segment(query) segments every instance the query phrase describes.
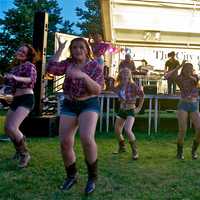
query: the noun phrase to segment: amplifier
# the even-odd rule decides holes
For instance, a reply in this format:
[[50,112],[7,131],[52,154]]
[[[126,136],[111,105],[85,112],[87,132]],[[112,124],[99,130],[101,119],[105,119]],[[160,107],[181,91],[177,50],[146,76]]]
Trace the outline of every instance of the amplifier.
[[153,85],[151,86],[150,84],[149,86],[145,86],[143,87],[144,89],[144,93],[147,94],[157,94],[157,86]]
[[59,123],[59,117],[52,115],[54,116],[39,116],[41,117],[31,116],[27,117],[22,123],[20,127],[20,129],[26,136],[43,137],[49,137],[53,136],[58,135]]

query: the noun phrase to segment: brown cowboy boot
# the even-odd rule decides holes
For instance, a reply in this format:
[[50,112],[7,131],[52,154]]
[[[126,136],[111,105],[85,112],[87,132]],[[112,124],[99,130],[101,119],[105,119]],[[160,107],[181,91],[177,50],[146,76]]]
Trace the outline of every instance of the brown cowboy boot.
[[177,159],[184,160],[183,149],[183,145],[181,144],[177,144]]
[[26,139],[23,135],[23,138],[18,142],[17,143],[19,150],[19,162],[18,167],[23,168],[27,167],[29,162],[31,158],[29,153],[28,150],[26,142]]
[[133,160],[137,160],[139,157],[139,156],[138,152],[137,147],[135,139],[134,141],[129,141],[130,147],[131,145],[132,154],[132,158]]
[[96,186],[96,182],[98,177],[98,161],[97,159],[94,163],[90,164],[89,164],[87,160],[84,162],[86,162],[88,173],[88,179],[85,189],[85,194],[87,195],[91,193],[95,190]]
[[126,152],[125,141],[126,140],[123,140],[119,141],[119,143],[118,150],[114,152],[113,153],[113,154],[117,154],[121,153]]
[[76,165],[75,161],[74,163],[67,167],[66,168],[67,177],[64,182],[62,186],[59,188],[62,190],[68,190],[77,182],[78,176]]
[[12,158],[14,160],[19,160],[20,156],[20,154],[18,144],[16,140],[15,139],[11,139],[11,141],[12,141],[16,151]]
[[192,150],[192,159],[197,159],[198,157],[197,152],[196,152],[198,148],[199,144],[196,140],[193,141]]

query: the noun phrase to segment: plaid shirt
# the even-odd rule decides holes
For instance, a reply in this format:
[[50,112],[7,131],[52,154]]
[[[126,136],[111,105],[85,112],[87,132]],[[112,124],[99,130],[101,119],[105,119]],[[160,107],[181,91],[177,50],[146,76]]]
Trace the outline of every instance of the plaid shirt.
[[[47,71],[52,74],[57,75],[64,75],[65,73],[65,78],[63,86],[64,94],[68,96],[72,99],[77,98],[88,96],[90,95],[87,89],[87,86],[84,80],[79,78],[72,78],[68,76],[67,77],[66,71],[67,73],[67,68],[71,65],[73,65],[73,63],[66,60],[59,62],[55,62],[50,60],[47,66]],[[90,61],[80,70],[85,73],[92,79],[97,82],[97,83],[103,87],[104,81],[103,72],[96,60],[92,61]]]
[[136,98],[137,96],[142,97],[144,97],[144,93],[142,87],[137,85],[135,84],[137,83],[129,83],[125,89],[125,94],[124,98],[121,98],[120,93],[120,91],[121,89],[118,90],[118,94],[121,100],[127,102],[131,102],[136,103]]
[[17,66],[12,69],[9,73],[15,75],[15,76],[24,77],[29,77],[31,78],[31,82],[30,83],[26,83],[17,81],[12,78],[13,79],[7,79],[6,77],[6,84],[10,85],[14,88],[13,89],[21,88],[19,89],[33,88],[36,81],[37,75],[37,73],[35,65],[28,61],[24,63]]
[[105,52],[109,49],[110,45],[110,44],[103,42],[99,42],[101,43],[93,43],[95,44],[91,43],[92,50],[94,55],[98,57],[99,57],[105,54]]
[[180,89],[181,93],[181,97],[184,98],[197,98],[198,96],[198,90],[197,85],[198,81],[198,77],[197,75],[193,75],[194,78],[196,78],[196,81],[190,78],[184,77],[183,75],[179,75],[178,77],[177,75],[176,82]]
[[197,98],[198,96],[198,90],[197,86],[198,80],[199,80],[197,75],[193,75],[194,78],[196,78],[196,81],[190,78],[186,77],[184,77],[184,76],[180,74],[181,75],[177,75],[174,77],[174,70],[173,70],[169,72],[165,75],[166,80],[167,79],[171,79],[171,77],[173,77],[180,89],[181,93],[181,98],[190,98],[188,99],[193,98]]

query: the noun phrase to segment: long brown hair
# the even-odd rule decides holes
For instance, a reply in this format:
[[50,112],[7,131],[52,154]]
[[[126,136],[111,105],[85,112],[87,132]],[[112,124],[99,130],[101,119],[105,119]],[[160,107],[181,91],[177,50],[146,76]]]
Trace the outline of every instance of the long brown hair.
[[[19,48],[24,46],[28,48],[27,56],[27,60],[25,61],[28,61],[34,64],[35,64],[35,63],[38,58],[37,54],[35,50],[32,46],[33,45],[31,45],[27,43],[22,43],[24,44],[21,44]],[[20,64],[18,60],[16,58],[10,63],[9,68],[11,68],[15,66]]]
[[27,61],[29,61],[34,64],[36,61],[36,52],[34,48],[33,49],[32,45],[26,43],[20,46],[24,46],[28,48],[27,59]]
[[87,50],[87,54],[86,57],[90,60],[94,59],[93,58],[93,55],[89,44],[84,38],[80,37],[73,39],[70,44],[69,48],[70,52],[70,57],[74,62],[75,60],[75,59],[72,54],[72,47],[75,42],[83,42],[85,45]]
[[193,70],[193,65],[191,63],[187,62],[186,64],[185,62],[183,66],[180,74],[183,75],[184,75],[184,70],[189,67],[191,67]]

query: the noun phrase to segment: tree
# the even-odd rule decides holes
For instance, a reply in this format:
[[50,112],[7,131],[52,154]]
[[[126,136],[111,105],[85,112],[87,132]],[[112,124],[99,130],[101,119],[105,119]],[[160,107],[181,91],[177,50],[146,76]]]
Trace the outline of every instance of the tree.
[[[1,66],[0,70],[3,72],[13,58],[14,53],[21,43],[32,43],[33,27],[34,13],[37,11],[44,11],[49,14],[48,35],[48,41],[47,54],[52,54],[54,47],[54,33],[58,30],[57,26],[62,24],[62,17],[60,17],[61,9],[58,4],[56,0],[14,0],[14,8],[10,9],[4,13],[5,15],[4,19],[0,19],[0,39],[1,37],[0,44],[0,66]],[[69,30],[71,27],[69,22],[69,24]]]
[[92,33],[100,33],[102,36],[103,31],[102,30],[102,26],[100,9],[100,5],[99,0],[85,0],[85,4],[86,10],[84,10],[81,8],[77,7],[76,10],[76,15],[80,18],[80,22],[79,22],[75,25],[80,28],[81,32],[81,35],[86,36],[87,36]]
[[73,30],[74,23],[70,23],[70,21],[69,20],[65,20],[62,24],[62,26],[59,30],[59,32],[69,34],[75,34]]

